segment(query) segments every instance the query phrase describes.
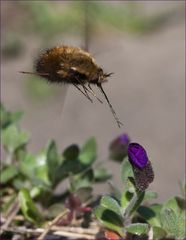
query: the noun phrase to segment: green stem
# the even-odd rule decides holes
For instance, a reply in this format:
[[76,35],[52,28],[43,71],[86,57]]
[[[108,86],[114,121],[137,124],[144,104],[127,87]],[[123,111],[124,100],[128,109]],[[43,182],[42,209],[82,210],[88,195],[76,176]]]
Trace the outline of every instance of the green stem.
[[144,198],[145,192],[137,190],[134,194],[128,206],[125,210],[124,215],[124,219],[126,220],[139,206],[143,200]]

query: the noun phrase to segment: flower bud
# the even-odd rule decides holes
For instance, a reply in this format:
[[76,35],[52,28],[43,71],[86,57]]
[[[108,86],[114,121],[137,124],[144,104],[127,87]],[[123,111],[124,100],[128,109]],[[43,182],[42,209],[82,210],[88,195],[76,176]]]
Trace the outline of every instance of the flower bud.
[[127,156],[127,152],[128,146],[130,142],[130,139],[128,135],[124,133],[125,134],[123,134],[119,136],[111,142],[109,149],[110,151],[110,157],[113,161],[114,160],[121,162],[124,158],[125,157]]
[[128,154],[129,160],[132,165],[133,166],[134,166],[141,169],[145,167],[146,166],[148,161],[149,161],[148,158],[147,154],[145,150],[140,144],[136,143],[130,143],[128,147]]
[[144,191],[148,188],[149,184],[153,181],[154,177],[154,173],[152,168],[151,163],[148,158],[147,154],[145,150],[140,144],[136,143],[130,143],[128,147],[128,154],[129,160],[133,168],[134,176],[136,187],[138,189],[142,191]]

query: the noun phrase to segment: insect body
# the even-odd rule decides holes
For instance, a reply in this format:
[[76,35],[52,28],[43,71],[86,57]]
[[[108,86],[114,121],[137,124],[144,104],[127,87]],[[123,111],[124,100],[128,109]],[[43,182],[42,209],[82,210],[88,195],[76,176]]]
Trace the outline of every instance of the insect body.
[[[97,86],[101,91],[106,99],[107,103],[108,103],[116,121],[119,127],[122,125],[117,116],[111,104],[110,103],[108,98],[102,87],[102,83],[107,81],[107,79],[112,73],[105,74],[102,69],[97,65],[93,57],[87,52],[81,49],[81,48],[65,46],[60,46],[49,49],[44,53],[40,56],[36,62],[35,68],[36,72],[35,73],[25,72],[21,73],[35,74],[45,78],[48,82],[53,83],[59,83],[72,84],[80,91],[91,101],[93,100],[89,97],[89,93],[95,97],[101,102],[102,102],[96,95],[91,87],[91,84],[97,85]],[[80,89],[82,85],[83,89]]]

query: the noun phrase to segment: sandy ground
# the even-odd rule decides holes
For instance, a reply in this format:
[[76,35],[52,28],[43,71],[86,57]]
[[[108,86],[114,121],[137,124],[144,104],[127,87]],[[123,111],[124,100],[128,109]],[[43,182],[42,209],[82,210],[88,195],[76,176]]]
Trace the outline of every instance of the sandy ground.
[[[1,99],[9,110],[27,110],[22,123],[22,127],[31,133],[31,140],[29,144],[30,151],[36,152],[45,145],[49,139],[53,138],[57,140],[59,148],[63,149],[70,144],[75,143],[82,144],[87,139],[92,136],[96,136],[98,143],[98,157],[101,161],[107,159],[109,142],[118,135],[125,132],[129,134],[132,140],[143,145],[146,149],[155,171],[155,179],[150,189],[158,192],[160,200],[164,200],[179,192],[178,181],[184,179],[184,112],[185,108],[184,101],[184,78],[185,74],[184,69],[184,20],[168,25],[160,30],[145,36],[135,36],[120,32],[113,32],[115,34],[105,33],[92,39],[90,50],[94,55],[95,52],[97,62],[104,68],[106,72],[113,72],[115,73],[103,87],[107,93],[118,115],[125,125],[120,130],[117,126],[106,103],[102,106],[98,101],[93,104],[89,103],[87,99],[72,87],[68,88],[67,94],[64,105],[64,91],[62,86],[59,94],[51,101],[44,103],[33,104],[32,100],[28,97],[25,91],[25,77],[18,73],[19,70],[30,70],[32,63],[32,57],[36,56],[38,46],[35,40],[31,38],[29,42],[29,47],[25,54],[19,59],[10,61],[3,61],[1,75]],[[121,187],[120,176],[120,165],[108,161],[107,167],[114,172],[114,182]],[[103,193],[108,190],[101,185],[96,189]],[[63,104],[63,109],[62,116],[59,115]],[[77,42],[79,40],[68,40]]]

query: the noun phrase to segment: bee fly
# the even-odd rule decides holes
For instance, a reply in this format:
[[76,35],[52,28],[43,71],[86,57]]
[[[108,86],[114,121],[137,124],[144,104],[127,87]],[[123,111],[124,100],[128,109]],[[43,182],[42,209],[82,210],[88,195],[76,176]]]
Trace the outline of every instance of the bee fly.
[[87,52],[77,47],[64,46],[60,46],[49,49],[39,57],[37,61],[35,66],[36,72],[20,72],[27,74],[34,74],[45,78],[48,82],[53,83],[59,83],[72,84],[92,102],[92,100],[89,95],[90,94],[95,97],[98,101],[102,102],[96,95],[91,86],[91,84],[97,85],[100,90],[104,96],[118,125],[120,127],[122,124],[116,114],[105,92],[102,87],[102,83],[106,82],[108,77],[112,76],[112,73],[104,73],[102,68],[97,65],[93,57]]

